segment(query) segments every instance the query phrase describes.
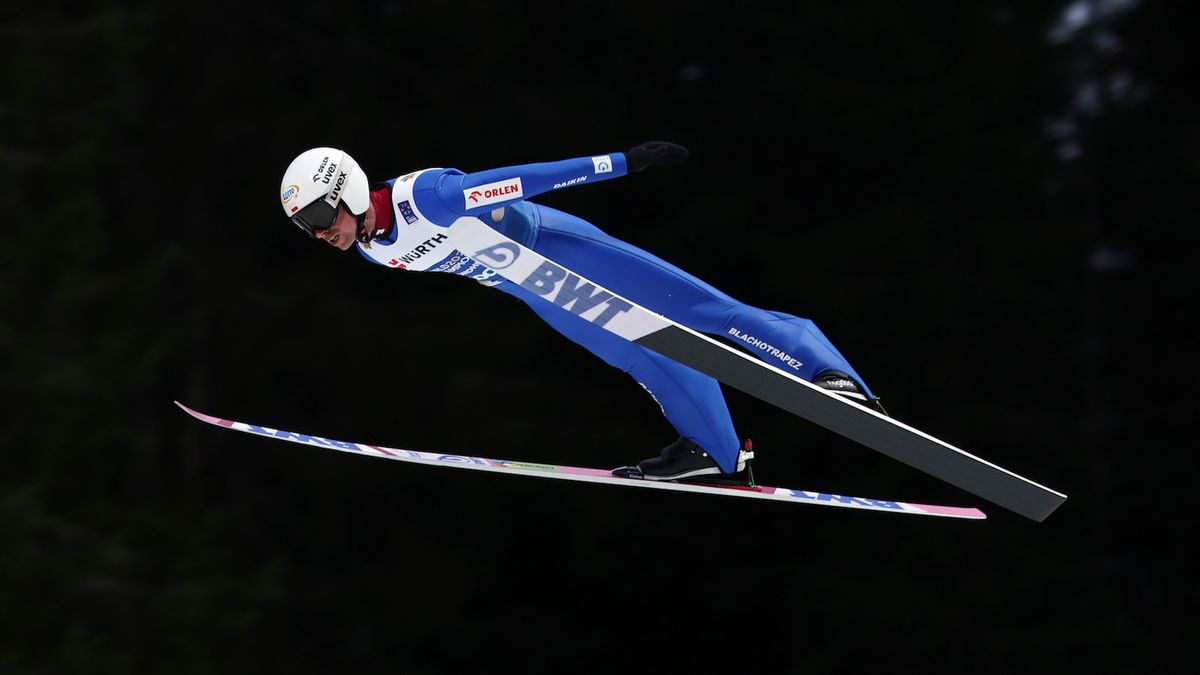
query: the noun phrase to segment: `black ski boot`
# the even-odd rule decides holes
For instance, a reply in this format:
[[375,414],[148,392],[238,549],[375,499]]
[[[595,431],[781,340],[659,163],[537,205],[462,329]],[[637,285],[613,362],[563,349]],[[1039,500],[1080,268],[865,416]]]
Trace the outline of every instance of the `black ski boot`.
[[880,402],[878,397],[869,396],[861,385],[848,375],[840,371],[832,370],[827,370],[822,372],[814,378],[813,384],[880,413],[887,415]]
[[[613,476],[665,481],[678,480],[705,475],[722,474],[721,469],[707,451],[688,439],[682,437],[662,450],[659,456],[642,461],[635,466],[622,466],[612,471]],[[744,471],[747,461],[753,458],[753,450],[746,448],[739,451],[736,471]]]

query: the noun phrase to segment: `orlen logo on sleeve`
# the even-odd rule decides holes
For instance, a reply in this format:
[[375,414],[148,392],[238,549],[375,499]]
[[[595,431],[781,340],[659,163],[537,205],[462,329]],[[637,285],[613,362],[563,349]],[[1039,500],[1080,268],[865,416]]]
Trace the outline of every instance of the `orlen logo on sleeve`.
[[490,183],[463,190],[465,206],[469,209],[515,199],[523,198],[523,189],[520,176],[512,179]]

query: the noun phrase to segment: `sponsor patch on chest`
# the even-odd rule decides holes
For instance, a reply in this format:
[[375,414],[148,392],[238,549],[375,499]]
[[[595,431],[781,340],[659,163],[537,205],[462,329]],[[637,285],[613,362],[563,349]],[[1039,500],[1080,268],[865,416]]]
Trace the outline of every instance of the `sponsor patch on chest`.
[[397,209],[408,224],[414,224],[418,219],[409,200],[404,200],[397,203]]

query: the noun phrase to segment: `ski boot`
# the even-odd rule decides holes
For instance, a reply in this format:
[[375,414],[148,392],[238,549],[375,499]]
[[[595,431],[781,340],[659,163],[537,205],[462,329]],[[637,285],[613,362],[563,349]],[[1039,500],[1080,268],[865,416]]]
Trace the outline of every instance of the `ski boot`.
[[[707,475],[721,475],[723,472],[707,451],[688,439],[682,437],[662,450],[659,456],[645,460],[633,466],[624,466],[611,470],[614,476],[649,480],[668,481],[680,480]],[[744,447],[739,451],[736,470],[740,472],[746,469],[749,461],[755,456],[748,440]]]

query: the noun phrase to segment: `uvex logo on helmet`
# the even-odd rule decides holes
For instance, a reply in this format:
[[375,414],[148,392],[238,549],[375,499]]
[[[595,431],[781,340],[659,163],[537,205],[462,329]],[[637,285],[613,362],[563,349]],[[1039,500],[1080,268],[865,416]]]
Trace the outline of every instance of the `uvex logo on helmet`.
[[337,179],[331,190],[329,198],[331,202],[336,202],[340,197],[340,193],[345,183],[347,176],[347,172],[341,171],[339,174]]

